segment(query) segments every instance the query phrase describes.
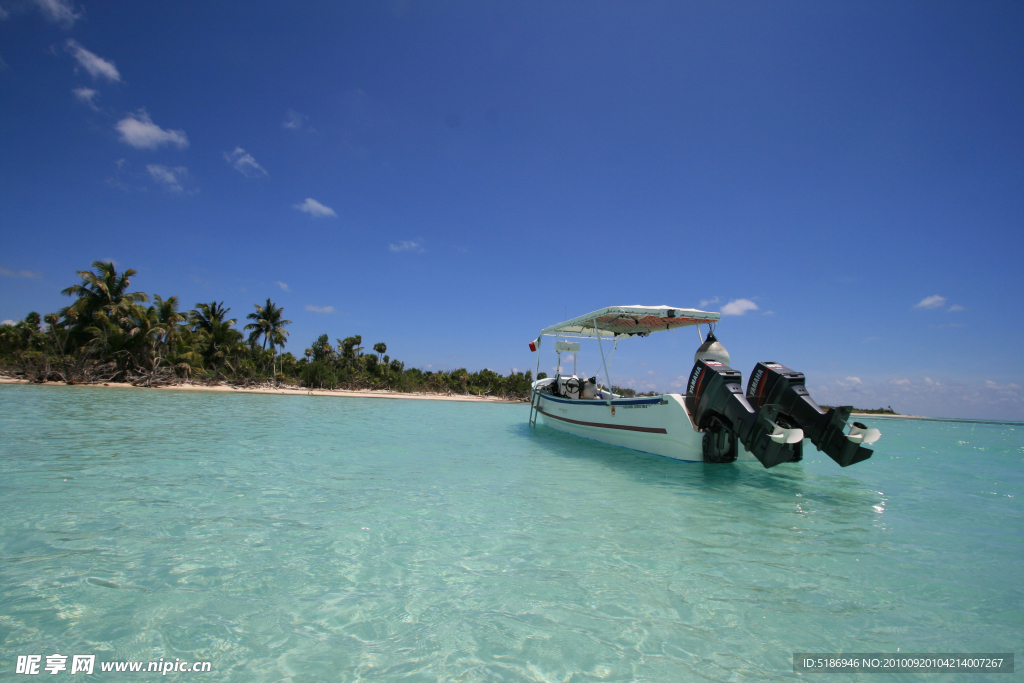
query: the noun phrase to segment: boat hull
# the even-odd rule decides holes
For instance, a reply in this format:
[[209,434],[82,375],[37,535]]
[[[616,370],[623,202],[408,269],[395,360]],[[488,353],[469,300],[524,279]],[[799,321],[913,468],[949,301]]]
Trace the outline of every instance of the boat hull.
[[[546,426],[564,432],[613,445],[684,461],[703,462],[702,434],[695,429],[681,394],[666,394],[661,396],[614,399],[609,407],[608,400],[566,399],[534,390],[533,400],[540,418]],[[753,456],[739,445],[739,460],[754,460]]]

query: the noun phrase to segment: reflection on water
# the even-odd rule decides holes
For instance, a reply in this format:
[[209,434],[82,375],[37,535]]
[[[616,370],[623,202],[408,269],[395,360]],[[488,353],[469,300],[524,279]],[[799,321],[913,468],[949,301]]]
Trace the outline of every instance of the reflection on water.
[[0,386],[0,428],[5,446],[0,461],[0,636],[8,653],[97,653],[98,660],[175,658],[213,661],[211,680],[652,680],[790,678],[793,651],[1013,651],[1024,626],[1018,564],[1022,551],[1022,440],[1009,427],[889,421],[875,458],[845,470],[810,448],[802,463],[765,470],[754,462],[729,466],[677,462],[588,441],[545,428],[528,429],[526,406],[108,390],[89,388]]

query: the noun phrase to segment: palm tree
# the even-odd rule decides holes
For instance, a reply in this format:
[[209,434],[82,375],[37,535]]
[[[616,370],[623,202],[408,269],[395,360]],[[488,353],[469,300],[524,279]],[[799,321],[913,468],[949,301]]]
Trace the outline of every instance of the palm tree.
[[272,358],[272,372],[276,382],[276,346],[285,347],[288,333],[283,327],[293,321],[282,319],[283,308],[277,306],[268,298],[264,306],[255,303],[256,311],[248,315],[247,319],[255,321],[243,327],[247,330],[251,330],[249,340],[250,344],[255,344],[262,335],[263,343],[262,348],[265,350],[269,342]]
[[202,347],[204,359],[214,368],[220,365],[235,348],[242,337],[241,333],[232,327],[236,321],[235,319],[224,320],[230,309],[223,306],[223,302],[213,302],[206,304],[199,303],[189,314],[189,322]]
[[[223,302],[218,302],[214,301],[208,304],[197,303],[194,310],[190,311],[189,320],[195,330],[204,330],[208,332],[213,332],[217,325],[224,322],[224,318],[231,309],[223,307]],[[232,324],[236,321],[232,319],[227,324]]]
[[385,343],[381,342],[374,345],[373,350],[378,354],[379,360],[382,361],[383,355],[387,351],[387,347]]
[[60,316],[72,322],[72,327],[79,336],[89,327],[103,333],[105,345],[107,327],[104,323],[111,322],[120,325],[126,324],[132,314],[134,305],[149,301],[148,295],[141,292],[127,292],[131,279],[137,272],[128,268],[119,275],[112,262],[97,261],[91,263],[95,271],[76,271],[82,282],[62,290],[62,294],[76,298],[76,302],[60,310]]
[[354,365],[356,359],[361,353],[362,349],[361,345],[362,341],[361,335],[354,336],[345,338],[344,340],[336,339],[338,343],[338,350],[342,359],[342,364],[346,367],[350,367]]

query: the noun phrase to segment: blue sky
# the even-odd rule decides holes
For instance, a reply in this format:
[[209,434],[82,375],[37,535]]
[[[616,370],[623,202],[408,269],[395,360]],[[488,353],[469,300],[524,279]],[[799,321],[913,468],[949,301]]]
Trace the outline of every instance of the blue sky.
[[[542,327],[607,305],[664,304],[724,311],[718,335],[746,375],[758,360],[777,360],[804,372],[819,402],[882,405],[917,414],[1024,419],[1022,260],[1024,209],[1024,7],[1019,3],[623,2],[105,3],[62,0],[0,0],[0,320],[56,310],[68,301],[58,293],[96,258],[136,269],[139,290],[180,297],[183,306],[222,299],[240,319],[269,296],[293,319],[288,350],[299,355],[319,333],[387,342],[391,355],[419,368],[534,368],[527,344]],[[612,379],[640,388],[673,389],[691,366],[697,335],[686,330],[622,344]],[[581,371],[597,369],[597,349],[584,350]]]

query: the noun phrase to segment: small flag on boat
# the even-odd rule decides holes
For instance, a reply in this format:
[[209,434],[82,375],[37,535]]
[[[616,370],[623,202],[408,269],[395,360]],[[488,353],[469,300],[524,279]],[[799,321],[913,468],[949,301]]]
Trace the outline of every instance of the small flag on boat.
[[529,345],[531,352],[535,352],[537,349],[537,345],[539,341],[539,338],[530,342]]

